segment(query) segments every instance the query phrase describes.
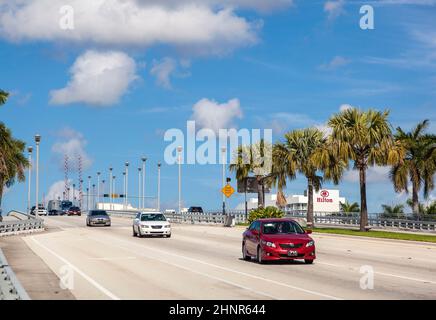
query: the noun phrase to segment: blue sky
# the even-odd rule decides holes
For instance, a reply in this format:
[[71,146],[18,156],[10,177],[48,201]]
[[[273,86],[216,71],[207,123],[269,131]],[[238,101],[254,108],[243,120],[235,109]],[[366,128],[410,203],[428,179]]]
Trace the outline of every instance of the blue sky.
[[[12,93],[9,103],[0,109],[0,119],[12,129],[15,136],[31,145],[34,133],[42,134],[41,155],[41,188],[47,195],[55,183],[64,179],[61,167],[62,153],[82,153],[86,160],[84,177],[102,171],[107,179],[109,167],[113,165],[116,177],[121,178],[124,161],[130,161],[134,173],[130,180],[131,193],[137,192],[137,168],[143,155],[148,156],[146,190],[147,195],[156,195],[157,162],[163,162],[164,149],[169,144],[163,140],[163,133],[170,128],[185,129],[187,120],[196,118],[193,107],[205,98],[214,106],[209,109],[201,104],[199,108],[213,120],[227,126],[241,128],[272,128],[275,141],[287,130],[309,126],[324,126],[329,117],[344,105],[391,110],[391,124],[408,129],[425,118],[432,120],[430,131],[436,132],[436,1],[330,1],[274,0],[269,2],[236,0],[200,2],[196,0],[170,1],[130,1],[131,7],[123,7],[118,0],[106,1],[106,10],[123,13],[123,18],[118,20],[84,1],[69,1],[74,11],[75,30],[60,30],[57,21],[62,1],[39,0],[23,5],[21,1],[0,2],[0,88]],[[183,197],[185,205],[199,205],[211,209],[220,208],[221,165],[185,165],[183,169]],[[370,169],[368,185],[368,199],[370,212],[379,211],[381,203],[403,203],[408,196],[395,194],[387,178],[387,168]],[[164,164],[162,170],[162,207],[177,208],[177,167]],[[16,184],[4,196],[4,211],[26,208],[27,184]],[[341,194],[351,201],[359,201],[359,189],[355,174],[346,174],[340,186]],[[375,12],[375,30],[361,30],[359,9],[364,3],[373,5]],[[287,194],[301,194],[306,186],[302,177],[288,184]],[[108,67],[110,71],[99,78],[93,77],[92,69]],[[238,98],[237,112],[230,112],[229,102]],[[237,195],[228,201],[232,208],[243,199]],[[157,27],[149,20],[158,15]],[[132,22],[135,12],[143,19]],[[118,178],[117,190],[122,191],[122,181]],[[77,173],[71,172],[71,178],[77,181]],[[161,22],[170,16],[172,23]]]

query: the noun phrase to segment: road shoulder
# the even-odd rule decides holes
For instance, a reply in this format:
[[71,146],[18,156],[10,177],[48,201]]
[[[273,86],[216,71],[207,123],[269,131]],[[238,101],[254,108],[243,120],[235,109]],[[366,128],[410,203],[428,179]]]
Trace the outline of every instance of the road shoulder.
[[27,292],[31,299],[38,300],[74,300],[75,298],[70,291],[61,289],[59,285],[60,280],[44,262],[41,258],[36,255],[26,244],[20,236],[13,236],[9,237],[0,238],[0,246],[10,265],[20,282]]

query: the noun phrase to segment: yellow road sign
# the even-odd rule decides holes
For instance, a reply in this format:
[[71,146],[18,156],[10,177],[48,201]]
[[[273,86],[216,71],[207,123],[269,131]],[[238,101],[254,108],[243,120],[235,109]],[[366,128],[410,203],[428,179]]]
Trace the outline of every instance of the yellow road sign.
[[234,192],[235,192],[234,188],[229,184],[226,185],[226,186],[221,189],[221,191],[227,198],[231,197]]

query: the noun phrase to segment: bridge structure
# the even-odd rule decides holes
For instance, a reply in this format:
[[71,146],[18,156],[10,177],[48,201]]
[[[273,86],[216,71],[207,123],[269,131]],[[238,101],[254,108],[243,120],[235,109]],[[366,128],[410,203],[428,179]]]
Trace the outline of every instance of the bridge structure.
[[[316,241],[317,259],[313,265],[306,265],[297,261],[292,263],[282,262],[263,265],[241,259],[241,236],[245,229],[245,214],[236,212],[231,213],[235,220],[233,228],[224,228],[226,217],[214,212],[201,215],[169,215],[172,226],[172,238],[139,238],[133,236],[131,223],[136,211],[112,211],[112,227],[86,227],[85,217],[52,216],[37,220],[20,212],[11,212],[10,217],[16,216],[17,223],[31,223],[42,226],[33,230],[21,230],[0,238],[0,245],[4,258],[0,264],[9,271],[0,284],[3,299],[217,299],[248,300],[271,299],[436,299],[436,244],[432,243],[356,237],[313,233],[312,237]],[[349,220],[338,219],[327,221],[317,220],[318,225],[344,225],[355,222]],[[409,225],[382,226],[376,228],[394,228],[418,232]],[[366,276],[373,276],[373,287],[363,284]],[[434,233],[426,226],[421,232]]]

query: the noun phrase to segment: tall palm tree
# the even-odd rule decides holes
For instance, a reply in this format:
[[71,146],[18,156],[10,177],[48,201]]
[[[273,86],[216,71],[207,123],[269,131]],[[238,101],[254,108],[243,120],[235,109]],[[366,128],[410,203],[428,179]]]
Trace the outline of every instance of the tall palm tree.
[[414,214],[419,216],[421,214],[419,204],[419,191],[423,188],[424,197],[428,198],[429,194],[434,188],[434,183],[433,179],[436,169],[436,135],[428,134],[425,132],[429,125],[429,121],[425,120],[420,123],[410,132],[404,132],[399,126],[395,135],[395,140],[402,144],[405,149],[405,153],[402,162],[392,167],[390,174],[391,179],[394,185],[395,191],[400,192],[404,191],[409,192],[408,187],[409,180],[412,186],[412,210]]
[[0,89],[0,106],[6,103],[7,99],[9,95],[10,94]]
[[4,187],[10,187],[16,180],[20,181],[24,181],[25,177],[24,173],[29,164],[23,153],[25,149],[25,143],[12,137],[11,131],[2,123],[0,123],[0,207],[1,209],[3,191]]
[[272,162],[272,146],[261,139],[259,142],[246,146],[239,146],[237,151],[233,158],[232,163],[229,167],[231,171],[236,173],[236,177],[238,181],[246,181],[250,174],[254,175],[257,182],[258,204],[258,208],[264,208],[265,200],[265,195],[264,197],[265,189],[266,179],[271,173],[270,168],[272,164],[268,162]]
[[402,149],[395,144],[392,133],[391,127],[388,121],[389,111],[380,112],[373,110],[364,111],[354,108],[350,108],[335,115],[329,120],[328,124],[332,131],[330,138],[332,147],[336,148],[335,153],[342,161],[353,161],[355,167],[359,172],[361,207],[360,214],[360,231],[367,231],[368,216],[366,190],[366,172],[369,166],[380,165],[396,164],[400,161],[402,154]]
[[347,200],[345,203],[340,203],[341,210],[345,213],[351,213],[358,212],[360,211],[360,207],[358,203],[357,202],[351,203],[350,204]]

